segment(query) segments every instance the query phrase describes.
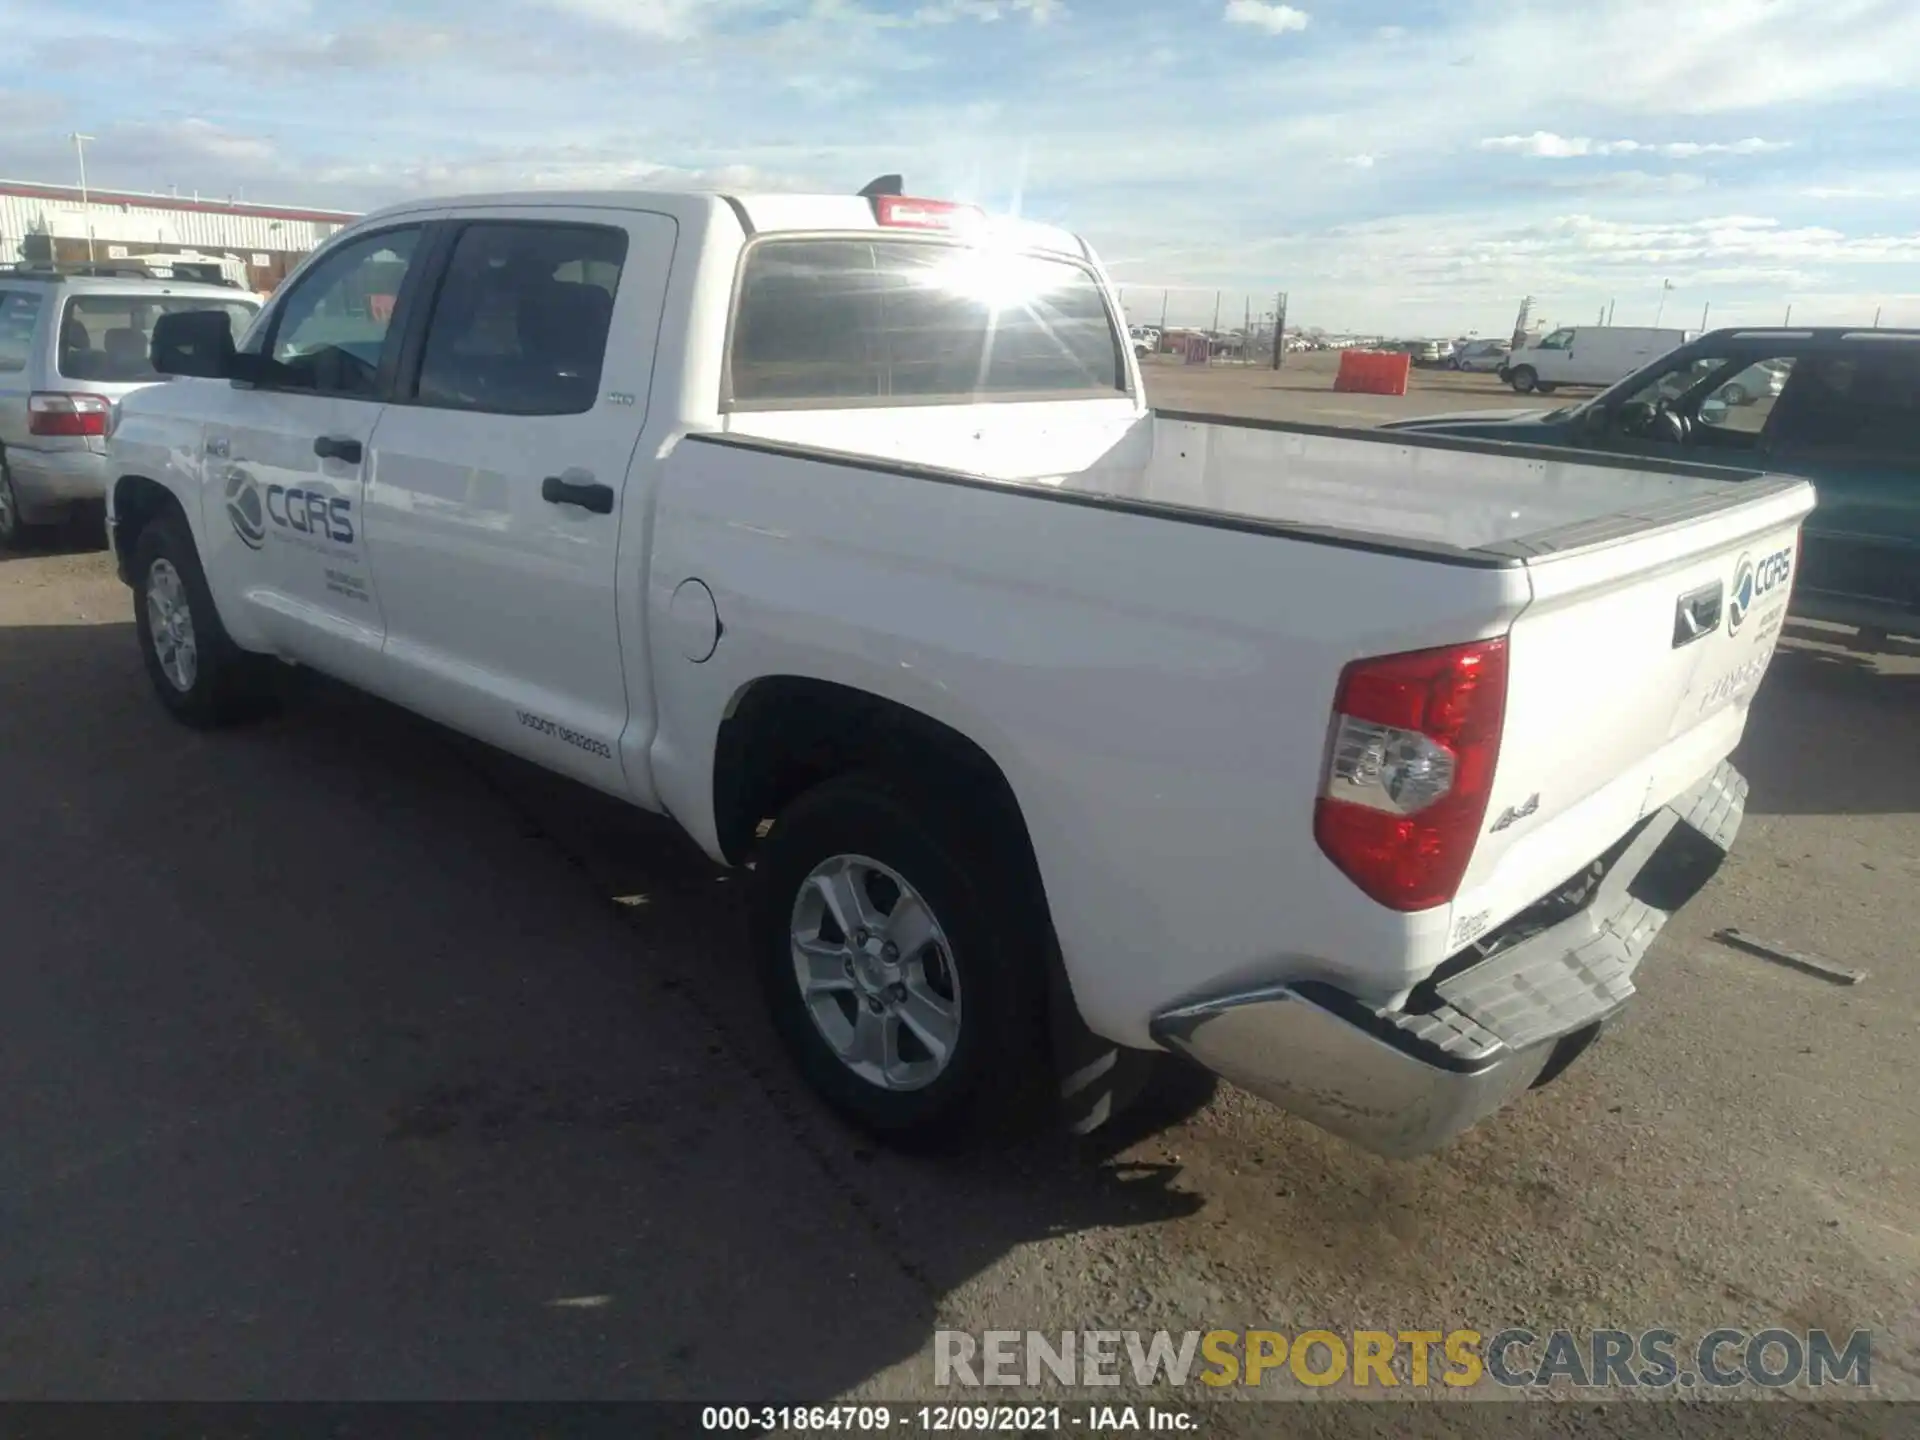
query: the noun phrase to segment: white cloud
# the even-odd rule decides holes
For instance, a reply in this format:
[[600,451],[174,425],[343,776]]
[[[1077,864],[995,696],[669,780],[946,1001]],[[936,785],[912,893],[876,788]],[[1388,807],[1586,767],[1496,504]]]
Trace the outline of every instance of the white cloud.
[[725,12],[741,8],[738,0],[543,0],[550,7],[645,36],[668,41],[687,40],[700,33]]
[[1060,16],[1065,11],[1061,0],[931,0],[912,13],[910,17],[913,23],[938,25],[965,19],[991,23],[1003,18],[1024,16],[1034,24],[1044,24]]
[[1269,0],[1228,0],[1222,18],[1229,23],[1244,25],[1260,29],[1275,35],[1305,30],[1310,22],[1311,15],[1291,6]]
[[1777,152],[1791,147],[1790,143],[1751,138],[1728,142],[1679,142],[1647,143],[1630,140],[1603,141],[1582,137],[1565,137],[1549,132],[1537,131],[1527,135],[1510,135],[1480,140],[1479,148],[1485,151],[1516,154],[1532,158],[1560,159],[1593,156],[1644,154],[1680,159],[1722,154],[1749,155]]
[[1546,182],[1555,189],[1595,192],[1627,192],[1641,194],[1686,194],[1706,188],[1709,182],[1703,176],[1683,172],[1659,174],[1636,170],[1626,170],[1587,175],[1558,175]]
[[1364,170],[1372,169],[1380,157],[1375,154],[1364,152],[1344,157],[1343,163],[1354,168]]

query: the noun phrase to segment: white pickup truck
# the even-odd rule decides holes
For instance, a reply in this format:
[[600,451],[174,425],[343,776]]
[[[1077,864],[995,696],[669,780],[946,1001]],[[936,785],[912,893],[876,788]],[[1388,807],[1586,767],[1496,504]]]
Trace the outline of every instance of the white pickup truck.
[[183,721],[208,726],[255,713],[278,661],[324,672],[679,823],[717,863],[753,867],[753,954],[777,1028],[806,1077],[847,1116],[899,1142],[942,1142],[1033,1113],[1039,1084],[1095,1125],[1154,1051],[1175,1051],[1345,1137],[1394,1157],[1426,1152],[1565,1067],[1632,995],[1635,970],[1662,921],[1708,879],[1740,824],[1746,785],[1727,764],[1777,640],[1811,488],[1763,475],[1445,438],[1254,423],[1149,410],[1114,293],[1089,247],[1068,233],[934,201],[863,195],[540,194],[423,202],[369,217],[331,239],[282,288],[236,349],[223,316],[162,319],[154,359],[175,381],[126,400],[112,436],[111,532],[157,695]]

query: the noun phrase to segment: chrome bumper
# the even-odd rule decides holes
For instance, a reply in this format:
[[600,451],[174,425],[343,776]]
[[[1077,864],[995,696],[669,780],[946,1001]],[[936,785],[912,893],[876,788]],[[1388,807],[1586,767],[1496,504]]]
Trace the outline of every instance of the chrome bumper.
[[1582,909],[1461,969],[1445,966],[1400,1010],[1378,1010],[1329,985],[1282,985],[1185,1004],[1155,1017],[1153,1037],[1234,1083],[1378,1154],[1401,1159],[1435,1150],[1530,1087],[1554,1077],[1632,997],[1632,975],[1665,920],[1709,880],[1732,844],[1744,814],[1747,782],[1727,763],[1643,824],[1619,851]]

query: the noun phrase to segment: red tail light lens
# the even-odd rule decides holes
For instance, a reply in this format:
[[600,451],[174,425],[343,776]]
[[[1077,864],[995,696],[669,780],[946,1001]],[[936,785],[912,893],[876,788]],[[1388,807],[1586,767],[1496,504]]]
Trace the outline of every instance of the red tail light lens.
[[108,434],[112,402],[103,396],[58,392],[35,392],[29,396],[29,433],[38,436],[61,437],[103,437]]
[[1343,672],[1335,700],[1334,741],[1314,824],[1319,847],[1364,893],[1388,908],[1411,913],[1452,901],[1474,849],[1487,808],[1502,731],[1507,684],[1507,642],[1500,638],[1355,662]]

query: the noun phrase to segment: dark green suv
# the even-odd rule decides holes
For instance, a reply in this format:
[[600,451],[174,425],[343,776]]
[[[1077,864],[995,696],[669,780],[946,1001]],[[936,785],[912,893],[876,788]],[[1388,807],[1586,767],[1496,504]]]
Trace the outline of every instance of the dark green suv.
[[1806,477],[1816,485],[1820,502],[1806,523],[1792,610],[1798,616],[1856,626],[1869,635],[1920,635],[1920,330],[1752,329],[1715,330],[1669,353],[1589,401],[1555,410],[1430,417],[1389,423],[1388,428],[1715,463]]

